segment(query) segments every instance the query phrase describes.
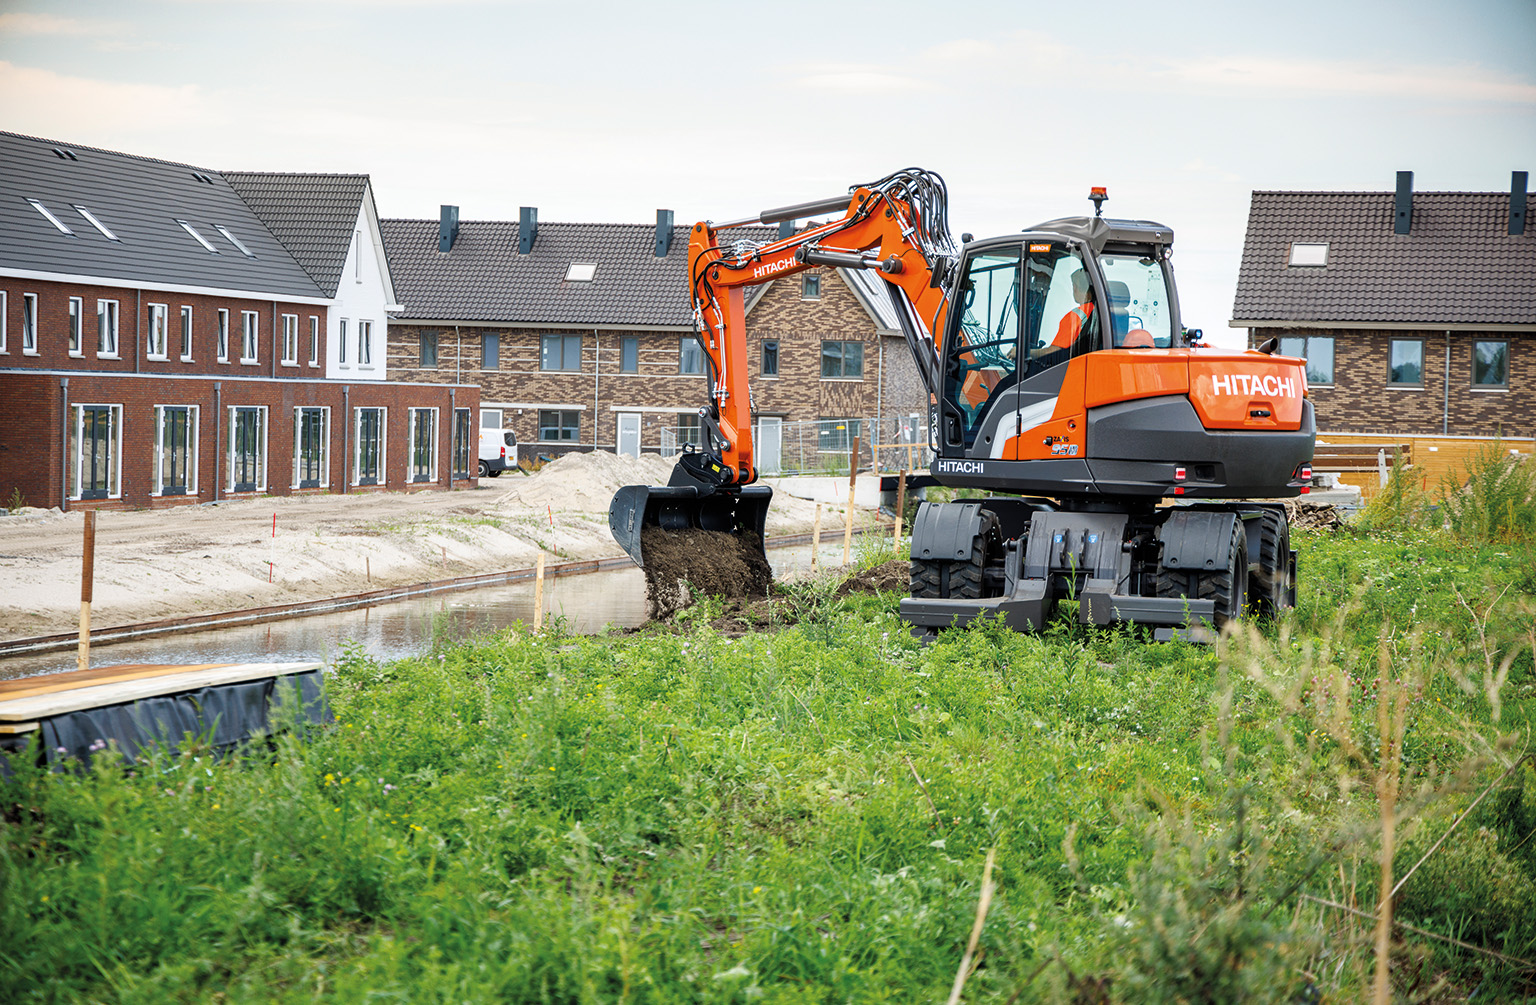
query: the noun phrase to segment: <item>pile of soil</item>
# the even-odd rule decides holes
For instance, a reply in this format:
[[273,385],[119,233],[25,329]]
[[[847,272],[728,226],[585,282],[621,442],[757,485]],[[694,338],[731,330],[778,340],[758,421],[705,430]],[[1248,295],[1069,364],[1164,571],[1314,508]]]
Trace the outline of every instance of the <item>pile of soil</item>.
[[839,598],[854,593],[896,592],[906,594],[910,591],[910,563],[902,559],[893,559],[887,562],[863,571],[841,583],[835,593]]
[[690,593],[728,598],[765,597],[772,583],[772,572],[763,551],[763,543],[757,535],[749,533],[738,534],[694,529],[677,531],[645,526],[640,534],[649,609],[652,618],[665,618],[684,606]]

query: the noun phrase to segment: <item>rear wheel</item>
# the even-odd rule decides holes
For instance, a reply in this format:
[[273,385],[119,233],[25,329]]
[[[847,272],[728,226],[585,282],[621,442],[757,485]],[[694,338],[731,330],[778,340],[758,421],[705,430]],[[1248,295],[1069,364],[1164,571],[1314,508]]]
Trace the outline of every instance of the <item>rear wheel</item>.
[[912,597],[924,599],[979,599],[984,595],[983,586],[985,564],[991,543],[999,538],[998,522],[993,514],[983,510],[980,533],[973,539],[970,559],[962,561],[941,561],[913,559],[910,564],[910,592]]
[[1288,521],[1283,510],[1265,509],[1260,519],[1258,570],[1253,578],[1251,599],[1253,612],[1260,617],[1277,617],[1282,610],[1290,606],[1290,553]]
[[1246,534],[1242,520],[1238,518],[1234,523],[1228,558],[1224,568],[1211,571],[1189,571],[1159,567],[1152,577],[1152,593],[1158,597],[1186,597],[1192,600],[1210,600],[1214,602],[1214,625],[1219,629],[1243,611],[1249,592]]
[[482,478],[487,477],[490,475],[488,464],[485,460],[481,459],[478,466],[478,476]]

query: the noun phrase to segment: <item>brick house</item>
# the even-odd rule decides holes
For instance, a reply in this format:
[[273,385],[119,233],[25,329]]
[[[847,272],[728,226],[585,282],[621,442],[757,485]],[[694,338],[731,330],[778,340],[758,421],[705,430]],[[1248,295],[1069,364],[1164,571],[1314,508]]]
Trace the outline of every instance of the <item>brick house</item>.
[[[524,208],[518,222],[459,221],[457,207],[443,206],[439,220],[383,220],[384,243],[403,307],[389,325],[389,376],[398,381],[463,380],[481,385],[482,421],[513,430],[522,445],[550,456],[574,449],[669,452],[701,436],[697,411],[708,399],[705,357],[696,340],[685,278],[689,227],[674,225],[672,211],[658,211],[656,225],[539,223],[536,208]],[[771,453],[786,422],[808,422],[828,450],[845,450],[851,419],[925,411],[920,394],[914,406],[915,368],[891,360],[908,354],[890,308],[864,278],[833,269],[820,269],[753,289],[747,303],[749,362],[758,422],[760,469],[772,473]],[[776,235],[772,228],[748,226],[730,236],[767,242]],[[899,402],[887,403],[885,386],[895,387]]]
[[1253,192],[1231,326],[1248,329],[1251,347],[1278,336],[1281,352],[1307,357],[1309,387],[1320,431],[1434,435],[1532,435],[1536,430],[1536,235],[1525,228],[1530,208],[1526,172],[1513,172],[1510,192],[1413,192],[1411,172],[1400,172],[1396,192]]
[[[204,168],[0,132],[0,288],[0,497],[57,507],[158,507],[239,496],[422,486],[446,487],[469,475],[477,388],[388,384],[377,378],[358,383],[325,379],[323,366],[338,301],[335,288],[314,276],[222,174]],[[463,448],[452,450],[454,429],[462,429]],[[302,231],[314,240],[324,228]]]

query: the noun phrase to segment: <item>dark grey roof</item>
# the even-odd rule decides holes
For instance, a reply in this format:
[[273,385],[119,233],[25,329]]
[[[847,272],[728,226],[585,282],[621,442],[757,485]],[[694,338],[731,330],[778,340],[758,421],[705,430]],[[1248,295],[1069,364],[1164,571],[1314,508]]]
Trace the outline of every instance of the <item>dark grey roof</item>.
[[[218,173],[209,169],[9,133],[0,134],[0,268],[67,274],[156,286],[184,286],[253,292],[271,296],[323,297],[321,290]],[[42,203],[74,233],[66,236],[29,204],[29,197]],[[74,208],[83,205],[120,239],[108,240]],[[210,253],[177,224],[184,218],[220,253]],[[223,225],[255,254],[247,258],[214,225]]]
[[[1234,324],[1302,322],[1337,324],[1491,325],[1536,323],[1536,228],[1528,225],[1523,236],[1508,235],[1509,193],[1414,192],[1411,231],[1407,236],[1393,234],[1394,192],[1253,192],[1233,312]],[[1327,267],[1287,267],[1292,242],[1329,244]]]
[[[655,225],[539,222],[532,252],[520,256],[518,222],[461,221],[451,251],[438,252],[439,220],[383,220],[381,226],[401,317],[415,320],[495,322],[517,324],[692,327],[692,309],[685,279],[690,226],[674,226],[668,256],[654,256]],[[744,237],[764,242],[775,238],[775,227],[751,227],[722,234],[722,242]],[[591,282],[566,282],[565,277],[571,263],[596,264],[596,272]]]
[[369,182],[368,175],[224,171],[224,178],[320,287],[328,298],[335,295]]

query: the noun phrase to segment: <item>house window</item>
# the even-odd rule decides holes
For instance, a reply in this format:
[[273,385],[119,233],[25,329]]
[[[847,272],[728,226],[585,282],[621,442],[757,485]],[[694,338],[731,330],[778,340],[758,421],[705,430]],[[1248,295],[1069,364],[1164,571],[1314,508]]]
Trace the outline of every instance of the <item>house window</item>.
[[309,316],[309,366],[314,367],[319,366],[319,344],[320,346],[318,316]]
[[77,204],[72,204],[74,209],[108,240],[119,241],[118,237],[95,216],[87,207]]
[[1290,247],[1288,263],[1289,267],[1325,267],[1328,263],[1329,243],[1293,243]]
[[192,361],[192,307],[183,305],[180,310],[180,357],[182,361]]
[[680,338],[679,361],[679,374],[702,374],[704,370],[703,360],[704,356],[702,347],[697,338],[693,336],[684,336]]
[[64,235],[73,236],[73,231],[56,216],[42,203],[38,199],[28,198],[25,200]]
[[70,430],[71,498],[82,500],[117,498],[120,494],[120,458],[122,405],[74,405]]
[[218,309],[217,358],[219,362],[229,362],[229,309]]
[[860,420],[844,418],[818,419],[818,451],[825,452],[847,453],[851,447],[852,439],[860,435]]
[[69,301],[68,340],[68,351],[70,356],[79,356],[83,354],[83,300],[79,297],[70,297]]
[[638,337],[621,337],[620,344],[620,372],[627,373],[638,373]]
[[581,367],[581,335],[544,335],[541,339],[541,348],[540,369],[544,371],[579,371]]
[[437,368],[437,347],[438,333],[434,331],[421,331],[419,335],[419,367],[424,368]]
[[1474,387],[1507,388],[1509,383],[1508,376],[1508,343],[1504,341],[1478,341],[1473,343],[1472,380]]
[[594,279],[597,266],[595,263],[578,263],[574,262],[569,264],[565,278],[566,282],[590,282]]
[[761,354],[761,372],[763,376],[779,376],[779,340],[763,340]]
[[348,358],[347,353],[348,327],[348,320],[344,318],[339,320],[338,357],[338,364],[346,367]]
[[361,367],[371,367],[371,321],[361,319],[358,323],[357,363]]
[[354,235],[353,255],[354,257],[354,276],[355,282],[362,283],[361,266],[361,231],[356,231]]
[[156,452],[154,486],[154,494],[164,496],[197,494],[196,472],[198,407],[194,406],[156,406]]
[[98,300],[98,356],[113,358],[118,357],[118,339],[119,329],[118,300]]
[[147,328],[146,355],[148,359],[160,360],[167,358],[167,327],[168,307],[162,304],[149,304],[147,310]]
[[475,442],[475,438],[472,434],[471,413],[470,409],[455,409],[454,414],[452,455],[451,460],[451,479],[466,479],[470,477],[470,468],[472,452],[471,444]]
[[219,254],[218,250],[186,220],[176,218],[175,222],[180,226],[204,248],[208,252],[214,254]]
[[414,483],[436,481],[436,422],[437,408],[411,408],[409,412],[409,447],[410,465],[409,480]]
[[322,488],[328,486],[328,475],[329,409],[322,407],[301,407],[294,410],[294,457],[293,486],[297,488]]
[[298,365],[298,315],[285,314],[281,316],[282,322],[282,357],[281,362],[285,365]]
[[245,256],[252,258],[256,257],[252,251],[230,230],[226,227],[217,223],[213,225],[223,236]]
[[539,418],[539,437],[540,441],[563,442],[574,442],[578,440],[580,427],[580,412],[573,410],[540,409],[538,414]]
[[818,300],[821,295],[821,274],[814,272],[807,272],[802,274],[802,288],[801,299],[806,300]]
[[696,413],[679,413],[677,417],[676,429],[677,441],[679,449],[688,446],[699,448],[703,446],[703,430],[700,416]]
[[1330,385],[1334,383],[1334,337],[1308,337],[1291,336],[1280,338],[1279,354],[1305,359],[1306,363],[1306,375],[1309,385]]
[[6,310],[7,304],[6,292],[0,289],[0,353],[6,353],[6,331],[8,311]]
[[230,492],[260,492],[266,489],[266,457],[267,453],[266,410],[265,406],[236,406],[230,408],[228,456],[229,466],[229,478],[227,487]]
[[1423,386],[1423,342],[1419,340],[1392,340],[1390,345],[1389,384],[1405,386]]
[[38,294],[27,293],[23,295],[22,334],[22,353],[36,355],[38,352],[37,334],[38,314]]
[[822,341],[821,377],[826,378],[851,379],[863,379],[863,343],[858,341]]
[[487,370],[499,370],[499,332],[486,332],[482,337],[482,359],[481,368]]
[[357,408],[356,413],[355,455],[354,460],[354,485],[377,485],[384,483],[384,442],[383,433],[386,417],[386,410],[382,408]]
[[257,353],[258,349],[259,319],[257,312],[245,311],[242,315],[243,326],[241,362],[250,364],[258,361]]

